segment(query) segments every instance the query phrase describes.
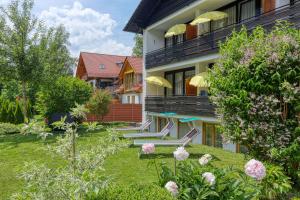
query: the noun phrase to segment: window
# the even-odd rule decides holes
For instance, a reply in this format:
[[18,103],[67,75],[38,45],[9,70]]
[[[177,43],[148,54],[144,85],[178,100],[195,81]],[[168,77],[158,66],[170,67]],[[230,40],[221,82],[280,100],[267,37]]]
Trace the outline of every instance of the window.
[[206,22],[208,23],[202,23],[197,25],[198,32],[197,30],[198,37],[199,36],[203,35],[205,34],[209,32],[210,32],[210,22]]
[[227,23],[227,25],[231,25],[236,23],[237,19],[236,6],[232,6],[232,7],[225,9],[222,11],[228,14]]
[[130,96],[127,96],[127,104],[130,104]]
[[123,66],[123,62],[121,61],[120,61],[116,63],[117,66],[121,68]]
[[164,118],[162,118],[158,117],[157,120],[157,132],[159,132],[166,126],[167,122],[168,121]]
[[190,68],[188,68],[174,71],[170,71],[165,73],[165,78],[172,84],[173,88],[171,89],[165,89],[165,95],[168,96],[176,96],[185,95],[194,96],[193,94],[195,93],[196,96],[196,90],[195,88],[195,92],[193,87],[190,88],[188,83],[190,80],[195,74],[195,68],[193,67]]
[[105,69],[105,65],[104,64],[100,64],[99,67],[100,71],[102,69]]
[[179,34],[181,35],[174,36],[175,44],[178,44],[183,42],[184,40],[185,34]]
[[165,39],[165,46],[167,47],[171,47],[173,44],[173,37],[169,37]]
[[206,124],[205,127],[205,144],[209,146],[213,146],[213,142],[215,141],[213,141],[214,131],[214,125],[210,125]]
[[213,124],[203,123],[203,134],[202,143],[209,146],[219,147],[222,148],[223,146],[223,139],[218,127],[216,124]]
[[132,89],[132,88],[135,83],[135,78],[134,73],[127,73],[129,74],[125,74],[124,79],[124,84],[125,90],[129,90]]
[[178,72],[180,73],[176,73],[175,76],[175,88],[174,86],[175,90],[175,95],[183,95],[183,88],[182,90],[183,86],[183,72]]
[[[168,80],[172,85],[173,83],[173,74],[167,74],[166,76],[166,80]],[[166,88],[166,96],[172,96],[173,94],[173,89],[172,88],[170,89],[171,88]]]
[[135,96],[130,97],[132,98],[131,103],[134,104],[135,104]]
[[255,0],[251,0],[249,1],[245,1],[240,4],[240,19],[241,21],[249,19],[255,16],[256,12],[256,9]]

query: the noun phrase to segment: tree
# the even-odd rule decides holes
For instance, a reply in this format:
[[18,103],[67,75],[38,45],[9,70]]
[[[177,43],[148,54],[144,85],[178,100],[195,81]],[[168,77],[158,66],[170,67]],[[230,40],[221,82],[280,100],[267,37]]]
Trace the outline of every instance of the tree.
[[76,78],[70,77],[60,77],[45,90],[38,91],[37,97],[36,108],[40,113],[42,115],[46,117],[51,117],[52,114],[65,114],[70,112],[72,108],[76,106],[76,104],[82,104],[86,103],[89,99],[92,93],[92,88],[89,84],[82,80]]
[[139,34],[136,34],[134,38],[135,44],[135,46],[133,48],[133,56],[142,57],[143,55],[143,36]]
[[20,103],[17,101],[16,102],[16,109],[14,113],[15,119],[15,124],[20,124],[24,122],[24,118],[21,107]]
[[68,42],[67,44],[68,35],[62,26],[55,28],[47,28],[32,14],[33,0],[14,0],[5,8],[1,8],[0,13],[0,65],[1,67],[0,72],[2,79],[14,80],[18,81],[21,85],[22,96],[24,103],[23,111],[26,119],[28,118],[27,107],[26,109],[28,98],[28,88],[33,89],[34,93],[38,90],[37,87],[42,84],[47,85],[60,75],[64,73],[69,66],[70,59],[69,52],[67,48]]
[[234,32],[226,42],[220,46],[220,58],[211,72],[210,78],[211,86],[210,91],[212,100],[215,104],[217,108],[217,112],[221,119],[223,132],[226,137],[237,143],[247,146],[250,154],[257,158],[284,165],[289,175],[293,176],[293,180],[297,179],[296,171],[300,169],[299,163],[300,157],[295,155],[300,155],[300,135],[296,131],[299,126],[296,107],[300,104],[300,37],[300,32],[286,23],[282,22],[276,25],[270,33],[266,32],[262,27],[257,27],[251,34],[244,28],[239,32]]
[[109,105],[111,104],[112,98],[111,94],[108,91],[104,90],[96,90],[92,97],[89,100],[87,104],[87,106],[90,112],[93,114],[101,116],[103,120],[103,118],[109,111]]

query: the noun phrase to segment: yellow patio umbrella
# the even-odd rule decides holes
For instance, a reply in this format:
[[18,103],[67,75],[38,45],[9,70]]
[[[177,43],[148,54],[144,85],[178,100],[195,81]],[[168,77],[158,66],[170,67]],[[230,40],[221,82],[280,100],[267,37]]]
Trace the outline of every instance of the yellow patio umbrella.
[[184,24],[178,24],[174,26],[169,29],[165,35],[166,38],[171,37],[173,36],[182,34],[186,32],[186,25]]
[[197,75],[192,78],[189,84],[196,87],[205,88],[209,87],[209,82],[207,80],[208,76],[207,72],[203,72]]
[[204,18],[199,16],[200,17],[198,17],[190,23],[190,24],[194,26],[195,25],[204,23],[209,22],[212,20],[208,18]]
[[169,81],[163,78],[164,77],[156,76],[151,76],[146,78],[147,83],[154,85],[156,85],[162,87],[166,87],[171,89],[172,87],[172,86]]
[[214,21],[223,19],[228,17],[228,14],[224,12],[218,11],[210,11],[212,12],[207,12],[203,14],[200,15],[199,18],[206,18]]

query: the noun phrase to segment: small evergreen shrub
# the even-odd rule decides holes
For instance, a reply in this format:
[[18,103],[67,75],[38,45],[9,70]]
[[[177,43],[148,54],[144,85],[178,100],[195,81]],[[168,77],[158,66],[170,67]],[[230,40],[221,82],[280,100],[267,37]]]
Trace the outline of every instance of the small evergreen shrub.
[[[6,99],[2,98],[0,98],[0,122],[16,124],[19,124],[24,123],[24,114],[23,114],[21,102],[17,100],[15,101],[11,101],[11,102]],[[31,109],[29,103],[28,110],[29,116],[31,116],[32,115],[30,111]]]

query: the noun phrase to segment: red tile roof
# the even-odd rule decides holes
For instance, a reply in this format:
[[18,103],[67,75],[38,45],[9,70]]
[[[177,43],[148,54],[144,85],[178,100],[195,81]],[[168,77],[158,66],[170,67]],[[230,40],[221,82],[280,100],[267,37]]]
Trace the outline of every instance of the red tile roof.
[[142,74],[143,70],[143,62],[142,58],[138,57],[127,57],[128,62],[129,62],[131,67],[134,68],[135,73],[140,74]]
[[[110,55],[102,54],[84,52],[81,52],[81,54],[80,55],[83,61],[87,74],[88,77],[101,78],[111,78],[118,77],[120,71],[122,66],[118,66],[117,63],[123,63],[127,57],[125,56]],[[104,69],[100,69],[100,65],[104,65]]]

